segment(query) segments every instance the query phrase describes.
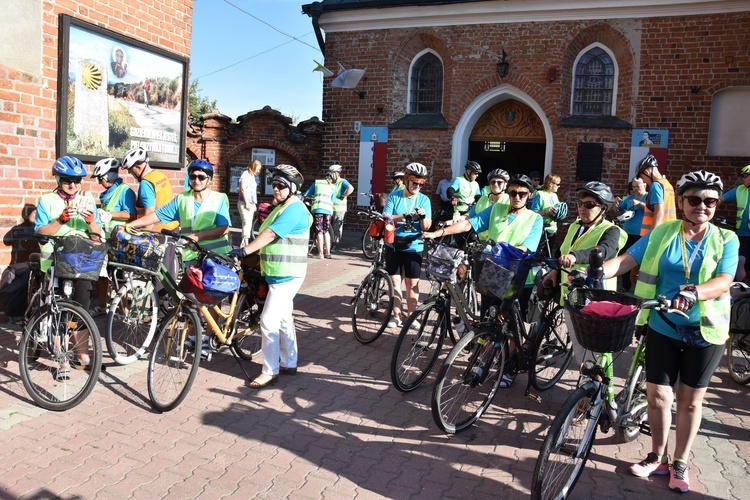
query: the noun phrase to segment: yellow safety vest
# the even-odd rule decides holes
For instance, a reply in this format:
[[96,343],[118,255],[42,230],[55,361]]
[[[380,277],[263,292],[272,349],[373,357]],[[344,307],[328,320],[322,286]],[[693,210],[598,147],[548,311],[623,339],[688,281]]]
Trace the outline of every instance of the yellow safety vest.
[[[595,226],[593,226],[586,230],[583,235],[573,242],[573,238],[579,231],[582,226],[580,219],[577,219],[569,228],[565,238],[560,247],[560,252],[562,256],[568,254],[573,250],[583,250],[592,248],[597,246],[602,236],[606,230],[613,226],[618,228],[620,234],[618,243],[617,254],[627,241],[627,233],[613,223],[605,219]],[[612,277],[604,279],[604,289],[613,291],[617,289],[617,277]],[[571,269],[583,271],[589,266],[589,262],[577,262]],[[568,292],[567,287],[561,287],[561,305],[564,304],[564,299]]]
[[339,199],[339,195],[341,192],[342,185],[344,182],[344,178],[339,178],[335,184],[334,187],[335,196],[335,200],[333,200],[333,211],[338,212],[346,212],[347,208],[347,201],[345,200]]
[[[662,224],[651,232],[640,267],[635,293],[638,297],[648,300],[656,297],[656,288],[658,277],[660,259],[674,238],[680,237],[682,221],[674,220]],[[727,342],[731,311],[731,300],[729,290],[718,297],[713,299],[698,301],[700,313],[700,329],[702,337],[708,342],[715,345],[720,345]],[[704,283],[715,277],[719,262],[723,257],[724,243],[737,236],[731,231],[719,228],[710,223],[708,231],[703,260],[698,273],[698,283]],[[642,310],[637,321],[637,325],[646,325],[650,314],[650,310]]]
[[[490,213],[488,233],[488,240],[491,239],[498,243],[504,241],[514,246],[520,246],[528,235],[533,225],[534,218],[540,216],[533,211],[526,209],[521,210],[516,216],[512,222],[508,223],[510,206],[511,205],[498,202],[493,205]],[[529,249],[533,251],[536,249]]]
[[[195,212],[195,198],[192,190],[177,194],[177,205],[179,217],[179,225],[183,234],[188,234],[217,227],[215,222],[216,216],[221,207],[222,202],[229,206],[227,195],[209,190],[204,193],[204,198],[196,214]],[[228,238],[225,234],[217,239],[199,241],[201,246],[216,253],[227,254],[231,249]],[[199,254],[191,248],[187,247],[182,250],[183,262],[195,260]]]
[[[496,203],[500,203],[509,204],[509,198],[506,193],[502,193],[498,201],[496,202],[491,199],[493,195],[490,191],[488,191],[479,199],[474,207],[474,211],[475,215],[479,214]],[[479,233],[478,237],[482,241],[487,241],[489,238],[489,230]]]
[[[319,209],[324,211],[323,213],[331,214],[333,210],[334,204],[332,198],[334,191],[334,186],[325,180],[316,180],[315,185],[313,202],[310,210],[314,212]],[[343,210],[345,211],[345,206]]]
[[[43,206],[52,221],[60,216],[67,206],[77,206],[84,197],[91,198],[92,201],[91,206],[95,206],[95,202],[90,195],[85,196],[79,193],[67,204],[55,191],[41,196],[38,201],[37,206]],[[72,218],[57,230],[54,236],[77,236],[90,237],[88,225],[82,217],[77,216]],[[40,265],[41,271],[46,272],[51,266],[53,262],[52,253],[53,255],[54,247],[52,240],[44,244],[40,244],[40,250],[41,254]]]
[[[112,212],[120,199],[123,191],[131,189],[126,183],[121,181],[114,189],[107,203],[100,208],[106,212]],[[105,232],[106,237],[108,237],[113,227],[119,224],[123,224],[123,221],[111,219],[107,224],[103,223],[102,227]]]
[[[307,231],[296,235],[289,234],[284,238],[277,237],[273,242],[260,249],[261,271],[264,276],[285,277],[304,277],[306,273],[309,233],[309,229],[312,224],[312,215],[308,212]],[[302,202],[295,196],[291,196],[284,204],[275,208],[262,224],[259,231],[261,233],[275,221],[292,204]]]
[[736,190],[736,202],[737,206],[736,217],[736,228],[740,229],[744,212],[747,207],[748,195],[748,188],[741,184]]
[[470,181],[463,176],[458,177],[459,185],[459,190],[455,194],[457,201],[456,209],[461,212],[466,212],[471,204],[473,204],[476,193],[478,189],[478,184],[474,181]]

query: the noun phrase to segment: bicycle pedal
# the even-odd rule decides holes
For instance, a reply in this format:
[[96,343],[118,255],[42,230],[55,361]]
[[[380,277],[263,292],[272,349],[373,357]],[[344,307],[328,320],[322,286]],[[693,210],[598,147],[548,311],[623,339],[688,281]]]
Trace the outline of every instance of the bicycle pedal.
[[528,391],[527,390],[526,396],[530,399],[538,403],[540,403],[542,402],[542,398],[539,396]]
[[653,435],[651,433],[650,427],[647,421],[643,421],[645,422],[641,422],[639,428],[640,426],[641,433],[645,435],[649,436]]

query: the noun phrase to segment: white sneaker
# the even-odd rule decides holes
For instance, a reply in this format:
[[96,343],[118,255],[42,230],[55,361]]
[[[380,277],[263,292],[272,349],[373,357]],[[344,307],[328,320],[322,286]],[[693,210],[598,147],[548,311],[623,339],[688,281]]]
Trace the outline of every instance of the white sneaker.
[[399,318],[393,317],[392,317],[387,324],[388,329],[389,328],[397,328],[402,326],[402,322]]
[[421,326],[421,323],[417,320],[416,319],[411,323],[410,328],[418,330]]

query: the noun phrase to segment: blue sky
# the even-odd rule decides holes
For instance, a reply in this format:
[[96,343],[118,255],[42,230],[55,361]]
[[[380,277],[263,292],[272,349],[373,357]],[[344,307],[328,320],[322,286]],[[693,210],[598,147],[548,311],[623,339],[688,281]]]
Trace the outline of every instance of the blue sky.
[[[198,79],[202,95],[217,101],[219,111],[234,119],[248,112],[261,109],[266,105],[301,121],[316,116],[321,117],[322,101],[322,73],[312,71],[315,66],[313,60],[324,61],[312,28],[311,18],[301,13],[301,5],[313,1],[288,0],[195,0],[190,68],[192,79]],[[264,21],[281,31],[298,38],[309,45],[291,39],[236,8],[232,4]]]

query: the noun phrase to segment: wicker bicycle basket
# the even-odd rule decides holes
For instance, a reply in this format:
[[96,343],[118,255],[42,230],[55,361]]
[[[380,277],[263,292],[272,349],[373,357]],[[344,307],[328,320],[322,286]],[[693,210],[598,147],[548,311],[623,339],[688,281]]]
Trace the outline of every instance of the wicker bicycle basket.
[[[593,289],[578,289],[571,291],[566,298],[566,305],[569,312],[575,335],[581,346],[593,352],[620,352],[630,345],[632,341],[636,322],[642,300],[637,298],[612,291]],[[629,314],[610,318],[596,317],[579,312],[589,301],[611,301],[626,305],[633,305],[639,308]]]

